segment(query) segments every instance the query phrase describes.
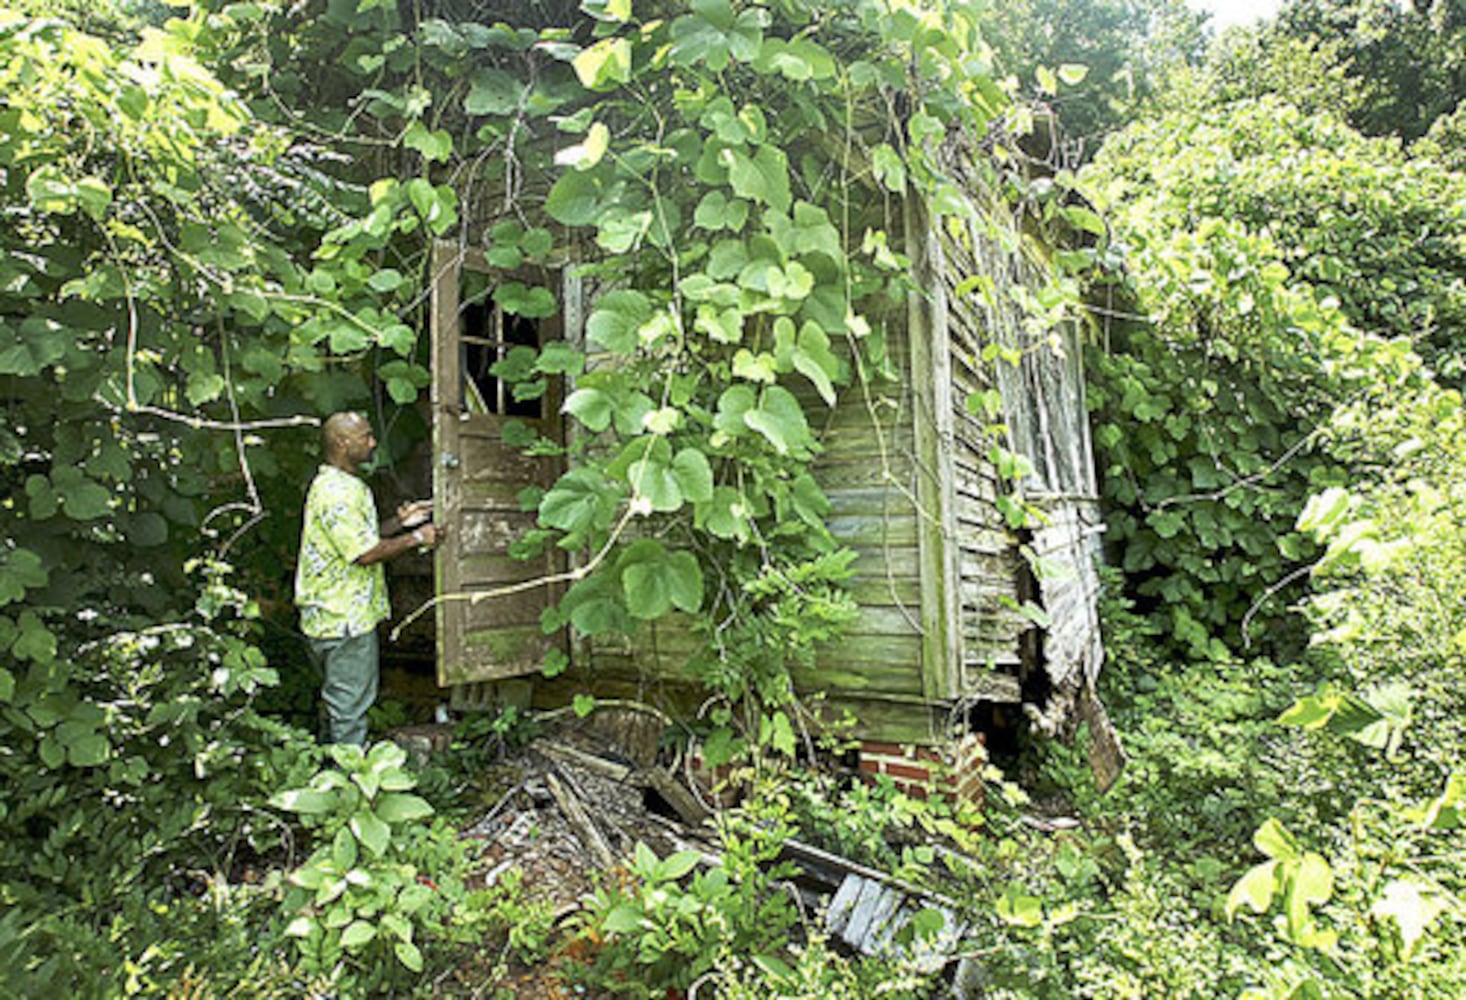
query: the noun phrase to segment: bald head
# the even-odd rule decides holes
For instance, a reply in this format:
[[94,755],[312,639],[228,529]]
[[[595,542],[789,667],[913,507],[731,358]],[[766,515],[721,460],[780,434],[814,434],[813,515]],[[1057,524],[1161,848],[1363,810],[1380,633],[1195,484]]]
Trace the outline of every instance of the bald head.
[[345,411],[332,414],[324,423],[322,440],[325,456],[328,462],[350,470],[368,459],[376,443],[369,422],[359,413]]

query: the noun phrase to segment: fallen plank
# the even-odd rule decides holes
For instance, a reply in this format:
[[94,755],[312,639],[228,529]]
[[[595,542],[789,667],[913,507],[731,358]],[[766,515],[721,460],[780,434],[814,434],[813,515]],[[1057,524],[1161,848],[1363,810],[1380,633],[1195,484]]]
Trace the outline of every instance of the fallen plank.
[[554,741],[543,738],[535,742],[534,748],[602,775],[612,780],[622,783],[629,781],[639,784],[634,767]]
[[587,848],[602,868],[609,869],[615,866],[615,857],[603,835],[577,797],[571,794],[555,774],[547,772],[545,776],[546,783],[560,810]]
[[[804,872],[837,887],[825,914],[825,931],[831,936],[866,955],[902,953],[923,972],[937,972],[951,959],[967,927],[956,917],[959,909],[956,901],[847,859],[796,840],[786,840],[781,857],[798,862]],[[944,926],[932,939],[913,936],[909,944],[899,944],[904,929],[919,912],[930,908],[941,914]]]
[[821,849],[790,837],[784,843],[780,858],[821,870],[818,874],[823,874],[832,887],[840,884],[846,874],[852,874],[895,888],[908,895],[929,900],[941,906],[956,909],[958,905],[956,901],[841,856]]
[[641,772],[648,786],[656,792],[677,814],[682,821],[692,826],[701,825],[711,814],[686,786],[679,781],[664,767],[655,766]]

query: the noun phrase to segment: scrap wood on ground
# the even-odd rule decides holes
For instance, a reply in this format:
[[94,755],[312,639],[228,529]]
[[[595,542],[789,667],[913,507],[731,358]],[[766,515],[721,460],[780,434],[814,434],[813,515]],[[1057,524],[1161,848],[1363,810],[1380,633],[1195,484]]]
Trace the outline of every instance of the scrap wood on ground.
[[[706,868],[721,865],[720,847],[710,821],[718,805],[716,795],[689,772],[685,781],[661,763],[639,763],[612,740],[566,724],[496,762],[503,790],[488,810],[464,829],[463,836],[483,843],[483,885],[492,887],[516,869],[528,898],[551,909],[557,927],[579,910],[603,873],[618,877],[640,841],[662,857],[687,850],[699,853]],[[915,969],[935,975],[959,953],[966,927],[956,901],[791,837],[778,860],[792,863],[798,871],[786,888],[797,894],[805,914],[817,914],[823,933],[850,953],[869,955],[904,953]],[[932,909],[943,915],[944,929],[934,938],[918,940],[903,931],[917,913]],[[531,995],[559,996],[551,990]]]

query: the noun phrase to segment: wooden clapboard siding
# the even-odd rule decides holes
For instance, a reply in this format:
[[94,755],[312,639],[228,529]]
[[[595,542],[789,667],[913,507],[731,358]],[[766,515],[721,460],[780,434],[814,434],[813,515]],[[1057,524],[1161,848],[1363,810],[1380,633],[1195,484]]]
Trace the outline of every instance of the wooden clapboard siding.
[[[795,684],[805,692],[859,692],[870,699],[892,696],[918,700],[923,697],[922,581],[919,548],[920,522],[915,501],[917,482],[911,375],[906,336],[900,329],[888,332],[890,351],[900,360],[898,380],[864,389],[848,387],[831,408],[807,384],[793,378],[785,384],[805,403],[820,451],[810,468],[831,502],[826,524],[835,539],[858,552],[849,589],[860,610],[845,636],[821,648],[815,666],[794,670]],[[653,635],[645,633],[630,640],[597,638],[581,648],[598,678],[609,670],[624,681],[638,676],[644,684],[689,679],[688,661],[706,650],[706,644],[688,629],[664,621]]]
[[905,248],[912,261],[916,290],[908,296],[907,327],[911,364],[910,375],[914,404],[915,459],[917,472],[918,550],[920,560],[923,688],[927,699],[938,703],[959,697],[964,638],[961,626],[957,551],[958,517],[954,471],[951,462],[954,435],[948,292],[941,277],[945,269],[935,227],[918,199],[907,198],[904,205]]
[[847,388],[827,414],[817,414],[816,432],[823,450],[811,467],[832,505],[825,521],[836,541],[857,551],[850,588],[860,612],[843,637],[819,650],[814,668],[794,670],[795,684],[803,691],[831,696],[850,695],[873,699],[919,699],[925,696],[923,660],[923,602],[925,598],[920,543],[922,524],[916,501],[920,487],[916,454],[921,442],[915,419],[920,370],[912,357],[908,332],[897,323],[887,327],[888,350],[898,374],[894,381]]
[[[908,340],[900,326],[888,331],[888,347],[899,374],[895,380],[845,388],[830,407],[807,381],[793,375],[782,383],[804,404],[819,451],[810,468],[831,503],[825,523],[836,540],[858,552],[849,589],[860,610],[845,636],[821,648],[815,666],[794,670],[795,684],[804,692],[857,692],[868,698],[898,697],[919,702],[924,695],[922,664],[922,583],[918,540],[916,440],[911,364]],[[572,657],[600,691],[607,685],[672,685],[690,682],[689,660],[708,653],[706,643],[674,616],[632,637],[595,637],[575,644]],[[849,345],[837,340],[831,348],[848,361]]]
[[1017,319],[1001,309],[990,309],[977,293],[959,294],[959,287],[968,276],[987,273],[998,287],[994,302],[1009,304],[1003,273],[1010,266],[1006,256],[995,251],[980,259],[981,238],[977,225],[960,227],[950,224],[940,230],[936,248],[941,258],[939,287],[947,301],[949,369],[953,388],[949,409],[953,431],[950,448],[945,458],[952,468],[957,539],[958,614],[962,639],[959,686],[962,697],[1017,698],[1016,672],[1021,660],[1018,638],[1030,623],[1011,609],[1018,597],[1017,539],[994,504],[1006,486],[1000,483],[989,453],[998,442],[989,429],[990,421],[969,411],[968,398],[993,386],[988,363],[982,361],[983,348],[994,340],[994,327]]

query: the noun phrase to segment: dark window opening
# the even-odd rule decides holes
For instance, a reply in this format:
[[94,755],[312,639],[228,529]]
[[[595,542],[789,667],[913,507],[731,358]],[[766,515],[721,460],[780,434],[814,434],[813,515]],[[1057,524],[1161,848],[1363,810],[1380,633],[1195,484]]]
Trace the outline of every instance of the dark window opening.
[[459,319],[460,361],[463,378],[463,407],[470,412],[497,413],[501,389],[499,379],[489,371],[498,359],[493,328],[493,305],[483,302],[466,304],[461,310]]
[[[505,343],[505,354],[515,346],[526,346],[536,349],[540,346],[540,332],[536,321],[520,316],[501,316],[502,338]],[[514,416],[520,416],[538,419],[543,417],[543,395],[533,399],[524,400],[516,399],[511,392],[506,395],[504,412]]]
[[525,317],[505,314],[497,305],[481,294],[476,301],[469,301],[461,307],[459,318],[459,345],[462,376],[462,407],[469,413],[508,415],[539,419],[545,417],[543,397],[531,399],[515,399],[512,386],[493,373],[494,367],[516,347],[539,348],[540,332],[537,322]]

